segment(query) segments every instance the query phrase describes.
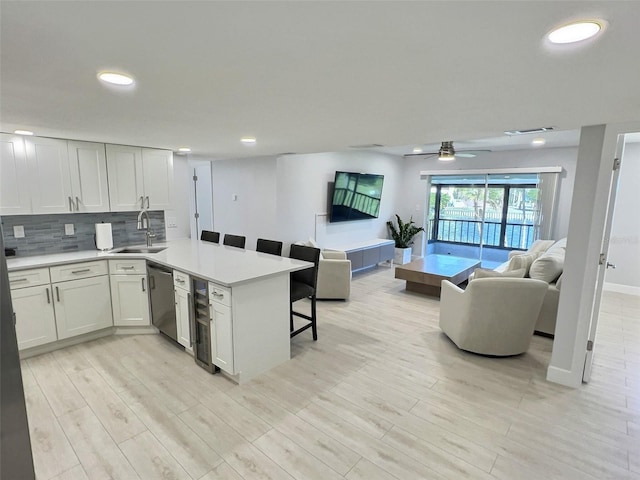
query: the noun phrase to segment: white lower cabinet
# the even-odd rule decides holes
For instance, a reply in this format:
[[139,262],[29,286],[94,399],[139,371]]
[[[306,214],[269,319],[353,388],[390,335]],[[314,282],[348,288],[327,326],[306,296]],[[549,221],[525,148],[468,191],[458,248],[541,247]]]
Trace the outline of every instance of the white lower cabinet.
[[146,274],[129,275],[125,274],[123,275],[110,275],[111,293],[111,300],[113,311],[113,322],[114,326],[150,326],[150,316]]
[[52,284],[58,337],[59,340],[87,333],[109,327],[113,325],[113,321],[109,283],[109,279],[107,275],[67,281]]
[[231,289],[211,283],[209,284],[211,312],[211,338],[212,362],[221,369],[230,374],[235,374],[234,365],[233,322],[231,304]]
[[192,300],[191,295],[191,282],[188,274],[174,270],[173,274],[174,282],[174,294],[176,314],[177,340],[181,345],[188,349],[192,348],[191,329],[191,314],[192,308],[191,304]]
[[187,348],[191,348],[190,323],[190,295],[188,291],[177,287],[174,292],[175,297],[177,332],[177,341],[183,346]]
[[16,333],[19,349],[23,350],[113,326],[113,321],[109,283],[106,261],[92,261],[59,266],[10,272],[9,277],[13,307],[16,315]]
[[51,286],[43,285],[11,290],[13,308],[16,316],[16,333],[19,350],[30,348],[56,341],[57,339],[56,327]]

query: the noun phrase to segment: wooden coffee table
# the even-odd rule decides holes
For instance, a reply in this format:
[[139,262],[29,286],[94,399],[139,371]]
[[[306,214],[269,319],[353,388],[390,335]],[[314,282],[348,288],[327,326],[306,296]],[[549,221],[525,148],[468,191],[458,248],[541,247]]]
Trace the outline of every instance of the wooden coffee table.
[[467,281],[472,272],[481,265],[480,260],[457,257],[449,255],[444,255],[432,254],[407,264],[401,266],[397,266],[395,270],[395,278],[406,280],[406,290],[419,293],[440,297],[441,287],[442,280],[447,280],[457,285]]

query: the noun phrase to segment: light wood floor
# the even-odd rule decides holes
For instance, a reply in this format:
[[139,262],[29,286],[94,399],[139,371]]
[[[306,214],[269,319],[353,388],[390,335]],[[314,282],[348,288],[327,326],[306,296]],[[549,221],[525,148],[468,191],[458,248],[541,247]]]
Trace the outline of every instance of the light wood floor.
[[545,381],[552,340],[534,336],[529,352],[516,358],[494,359],[460,352],[438,329],[438,300],[404,292],[404,282],[393,278],[393,270],[381,267],[376,271],[354,277],[350,302],[319,302],[319,340],[314,344],[308,331],[292,340],[292,360],[246,385],[238,386],[219,375],[212,376],[195,365],[190,357],[156,335],[110,337],[23,361],[23,372],[37,479],[249,479],[504,479],[640,479],[640,298],[614,294],[607,296],[598,334],[592,383],[574,391]]

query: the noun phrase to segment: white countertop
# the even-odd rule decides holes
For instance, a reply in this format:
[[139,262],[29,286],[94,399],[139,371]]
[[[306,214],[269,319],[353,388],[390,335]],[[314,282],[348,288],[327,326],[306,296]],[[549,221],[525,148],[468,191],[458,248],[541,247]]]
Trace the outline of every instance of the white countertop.
[[94,260],[121,258],[143,259],[230,287],[258,279],[308,268],[312,264],[308,262],[211,243],[193,239],[183,239],[155,245],[153,247],[166,246],[166,250],[156,253],[124,254],[116,252],[84,251],[24,257],[7,257],[8,270],[12,271]]

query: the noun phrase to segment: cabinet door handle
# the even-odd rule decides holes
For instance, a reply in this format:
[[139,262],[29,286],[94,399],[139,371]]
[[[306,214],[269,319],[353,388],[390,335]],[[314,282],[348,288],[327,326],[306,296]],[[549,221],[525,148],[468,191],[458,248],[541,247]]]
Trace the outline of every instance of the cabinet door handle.
[[75,197],[76,201],[76,210],[79,211],[80,209],[79,210],[79,205],[80,201],[78,196]]
[[48,287],[44,290],[46,291],[47,303],[49,304],[51,303],[50,298],[49,288]]
[[135,268],[135,266],[121,266],[120,268],[123,270],[134,270]]
[[144,198],[142,195],[140,198],[140,207],[141,209],[144,208]]
[[181,283],[179,284],[184,284],[185,282],[185,280],[181,278],[177,277],[176,278],[176,282]]
[[60,302],[60,299],[59,290],[58,286],[55,287],[56,291],[57,301]]
[[69,208],[70,212],[73,212],[74,209],[73,204],[73,200],[71,196],[68,197],[69,203]]
[[19,278],[17,279],[12,279],[11,278],[10,283],[16,283],[28,281],[28,278]]
[[144,277],[140,280],[142,280],[142,292],[146,292],[145,283],[145,279]]
[[189,308],[188,309],[189,330],[190,336],[190,347],[193,347],[195,335],[194,314],[194,304],[191,293],[187,294]]
[[72,274],[77,274],[90,272],[92,270],[89,268],[85,268],[87,269],[76,270],[72,271]]
[[146,196],[147,208],[148,210],[150,207],[150,203],[149,196]]

